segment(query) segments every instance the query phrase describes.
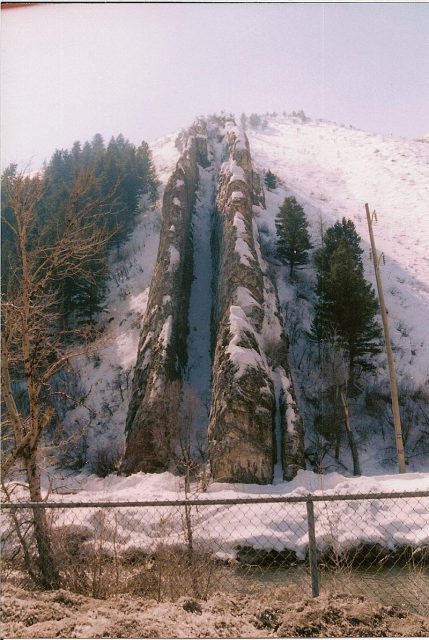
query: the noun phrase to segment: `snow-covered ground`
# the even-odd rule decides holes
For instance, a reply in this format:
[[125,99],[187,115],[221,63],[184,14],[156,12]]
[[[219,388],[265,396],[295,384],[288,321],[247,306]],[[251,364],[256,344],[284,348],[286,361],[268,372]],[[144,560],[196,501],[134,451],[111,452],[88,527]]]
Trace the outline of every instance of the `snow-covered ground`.
[[65,591],[34,592],[3,584],[3,635],[7,638],[144,638],[228,638],[301,637],[308,634],[309,628],[318,637],[424,637],[429,631],[429,623],[427,619],[390,606],[375,604],[377,597],[354,597],[350,595],[321,595],[318,599],[303,598],[304,592],[295,585],[287,587],[275,587],[265,584],[255,593],[245,595],[230,588],[229,593],[219,593],[199,602],[192,598],[181,597],[177,602],[158,602],[154,599],[137,597],[127,593],[103,600],[91,598]]
[[112,451],[121,452],[128,400],[131,391],[132,371],[135,363],[142,321],[147,302],[149,287],[158,249],[160,220],[160,212],[158,207],[150,207],[143,211],[130,239],[121,250],[122,256],[119,262],[112,262],[106,302],[106,311],[101,314],[100,321],[104,329],[102,336],[94,347],[94,355],[81,358],[73,364],[79,372],[80,384],[83,389],[82,393],[85,397],[84,403],[68,413],[65,422],[66,427],[71,434],[81,430],[86,434],[89,458],[92,459],[96,452],[108,448]]
[[[310,493],[317,495],[371,494],[395,492],[429,491],[429,473],[412,473],[371,476],[347,477],[336,472],[324,474],[318,474],[311,471],[299,470],[295,478],[275,485],[265,485],[215,482],[210,485],[205,492],[196,494],[202,499],[229,499],[271,496],[306,496]],[[64,476],[63,480],[67,489],[65,501],[114,501],[175,500],[183,498],[183,483],[181,478],[169,472],[157,474],[146,474],[141,472],[130,476],[118,476],[113,474],[103,479],[93,475],[84,474]],[[50,499],[57,500],[59,495],[53,494]]]
[[[301,559],[305,558],[308,545],[308,533],[305,497],[310,493],[316,496],[339,496],[349,494],[375,494],[396,492],[429,491],[429,474],[420,473],[371,477],[347,478],[337,473],[318,475],[309,471],[299,471],[293,481],[270,485],[215,483],[210,485],[205,493],[195,493],[191,498],[201,500],[235,500],[244,498],[291,497],[305,498],[301,503],[277,504],[264,503],[258,504],[199,505],[190,508],[194,544],[199,548],[209,550],[222,560],[235,559],[240,547],[280,551],[291,550]],[[317,543],[320,549],[344,550],[357,547],[360,543],[379,544],[388,549],[403,545],[419,546],[429,544],[429,497],[413,498],[375,499],[352,501],[321,502],[315,503]],[[176,500],[185,497],[181,479],[168,472],[160,474],[138,473],[128,477],[110,476],[104,479],[93,476],[72,476],[62,482],[68,493],[62,496],[51,494],[51,501],[80,502],[115,502]],[[123,507],[102,512],[103,540],[108,544],[118,540],[122,549],[137,547],[149,553],[155,551],[158,544],[185,544],[183,516],[179,507],[160,506],[155,508]],[[96,537],[99,533],[101,511],[95,506],[56,511],[55,526],[74,524],[85,525]]]

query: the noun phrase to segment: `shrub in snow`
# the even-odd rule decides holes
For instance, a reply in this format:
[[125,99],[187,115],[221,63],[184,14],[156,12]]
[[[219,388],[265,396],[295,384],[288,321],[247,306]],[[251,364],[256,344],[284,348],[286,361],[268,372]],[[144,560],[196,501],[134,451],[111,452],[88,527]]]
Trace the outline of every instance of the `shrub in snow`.
[[98,476],[103,478],[115,472],[119,469],[121,454],[120,447],[116,444],[101,444],[96,449],[90,462],[91,468],[91,472]]
[[76,471],[81,469],[86,465],[88,456],[88,447],[87,426],[83,427],[79,424],[72,434],[65,439],[63,443],[59,445],[58,463],[60,467]]
[[306,122],[308,119],[303,110],[302,109],[298,111],[293,111],[291,115],[294,117],[300,118],[302,122]]

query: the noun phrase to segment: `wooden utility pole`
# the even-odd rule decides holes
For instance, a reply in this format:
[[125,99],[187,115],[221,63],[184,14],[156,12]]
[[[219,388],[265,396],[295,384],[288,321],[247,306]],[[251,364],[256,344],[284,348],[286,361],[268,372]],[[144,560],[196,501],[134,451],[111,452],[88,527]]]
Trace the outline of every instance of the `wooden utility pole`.
[[371,215],[368,204],[365,204],[366,213],[371,245],[371,249],[375,272],[383,326],[389,373],[392,402],[392,406],[397,453],[399,469],[399,473],[406,473],[405,463],[405,459],[398,395],[396,374],[390,338],[387,315],[380,273],[379,262],[379,258],[377,254],[372,225],[375,212]]

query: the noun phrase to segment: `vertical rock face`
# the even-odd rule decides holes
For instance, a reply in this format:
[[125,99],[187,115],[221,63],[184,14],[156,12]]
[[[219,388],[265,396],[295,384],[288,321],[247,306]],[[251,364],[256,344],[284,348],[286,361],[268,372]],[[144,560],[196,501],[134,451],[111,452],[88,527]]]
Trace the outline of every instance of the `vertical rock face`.
[[[196,313],[194,297],[190,311],[190,296],[192,280],[204,273],[208,283],[212,264],[212,295],[203,296],[211,308],[211,350],[212,354],[211,403],[208,430],[210,468],[213,478],[220,481],[271,483],[275,468],[291,478],[298,467],[303,466],[303,435],[287,365],[287,341],[283,331],[277,294],[259,245],[259,234],[253,215],[253,206],[264,206],[264,194],[258,174],[253,169],[247,136],[232,122],[224,119],[207,123],[200,121],[179,137],[177,144],[182,154],[165,190],[160,244],[141,336],[126,427],[127,442],[122,470],[127,473],[139,471],[152,472],[166,470],[172,449],[162,445],[162,432],[169,401],[166,389],[169,382],[186,378],[187,347],[191,354],[189,367],[197,355],[190,346],[196,340],[188,340],[188,319],[190,314],[193,326],[208,314]],[[209,334],[193,328],[199,336],[198,353],[206,348],[207,387],[210,387]],[[202,257],[201,230],[209,230],[211,225],[211,255],[205,261]],[[196,271],[193,275],[192,226],[196,229]],[[214,212],[211,194],[218,179]]]
[[198,163],[204,165],[208,162],[204,123],[196,123],[182,140],[183,152],[169,181],[164,192],[159,250],[150,289],[146,313],[140,341],[126,426],[126,449],[122,470],[128,473],[142,470],[148,472],[164,470],[168,464],[168,449],[159,441],[162,416],[165,409],[165,387],[168,382],[180,378],[187,359],[186,346],[188,328],[187,322],[190,288],[192,277],[192,240],[191,225],[198,179]]
[[252,204],[255,200],[254,177],[247,138],[233,123],[226,123],[226,145],[225,160],[220,171],[215,216],[213,239],[217,264],[214,280],[215,303],[213,316],[215,341],[211,409],[209,429],[209,453],[212,475],[216,480],[268,483],[272,481],[274,458],[274,433],[275,401],[273,385],[259,339],[264,317],[264,283],[254,240]]

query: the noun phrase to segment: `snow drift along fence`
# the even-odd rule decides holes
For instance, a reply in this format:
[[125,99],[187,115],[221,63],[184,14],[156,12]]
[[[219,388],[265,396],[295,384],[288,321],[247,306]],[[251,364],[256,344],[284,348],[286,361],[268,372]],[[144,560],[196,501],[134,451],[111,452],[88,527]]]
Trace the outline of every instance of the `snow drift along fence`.
[[93,502],[6,503],[2,504],[3,536],[2,550],[5,566],[28,571],[37,555],[32,525],[35,513],[42,508],[49,524],[51,542],[64,588],[102,598],[121,591],[166,600],[187,596],[204,598],[214,591],[254,592],[272,585],[293,587],[294,597],[313,596],[328,590],[363,595],[385,604],[391,604],[429,615],[429,492],[419,492],[342,495],[308,495],[284,497],[229,499],[224,500],[200,498],[173,501],[135,502]]

